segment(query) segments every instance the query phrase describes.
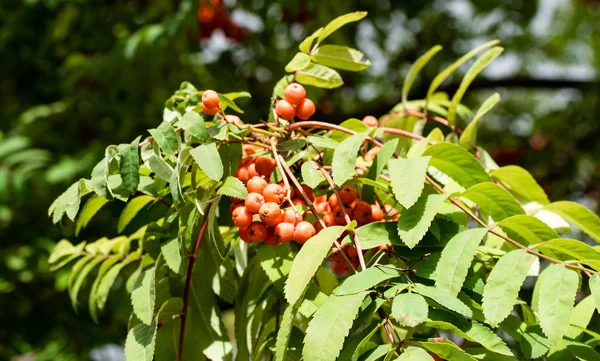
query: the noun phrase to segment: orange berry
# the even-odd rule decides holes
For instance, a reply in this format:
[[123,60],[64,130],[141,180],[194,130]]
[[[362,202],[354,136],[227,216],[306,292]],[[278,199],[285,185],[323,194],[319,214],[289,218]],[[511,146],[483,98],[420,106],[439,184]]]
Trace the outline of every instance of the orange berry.
[[276,237],[272,229],[270,229],[269,228],[268,233],[264,241],[266,245],[267,244],[273,246],[277,245],[280,243]]
[[384,217],[384,213],[382,209],[376,204],[372,204],[374,205],[371,205],[372,212],[371,217],[371,222],[376,222],[381,221]]
[[303,244],[317,233],[314,227],[311,223],[304,221],[300,221],[296,226],[294,232],[294,240],[299,243]]
[[329,227],[329,226],[333,226],[337,224],[336,223],[334,215],[332,212],[330,212],[326,214],[325,215],[323,218],[324,223]]
[[385,204],[384,207],[387,216],[393,220],[397,220],[399,218],[399,214],[397,210],[389,204]]
[[337,259],[332,262],[332,271],[338,275],[338,276],[342,276],[347,273],[349,272],[349,266],[341,259]]
[[255,150],[251,145],[245,144],[242,148],[242,157],[245,158],[246,158],[254,154],[255,154],[256,151]]
[[385,244],[383,245],[381,245],[377,247],[377,249],[383,251],[387,251],[391,245]]
[[355,206],[353,212],[354,219],[360,224],[365,224],[370,222],[371,221],[372,211],[371,205],[366,202],[362,201],[359,201]]
[[255,168],[259,175],[263,176],[268,179],[271,175],[275,167],[272,162],[272,158],[262,157],[257,157],[255,163]]
[[[332,211],[332,213],[334,217],[335,224],[340,225],[345,225],[347,224],[346,219],[344,215],[344,211],[342,210],[341,206],[337,205]],[[352,217],[352,210],[348,206],[343,206],[345,207],[346,215],[347,213],[349,217]]]
[[207,90],[203,92],[202,97],[202,104],[203,104],[208,108],[215,108],[219,106],[220,105],[220,101],[218,93],[213,90]]
[[239,167],[235,174],[235,178],[236,177],[245,184],[247,183],[250,178],[249,176],[249,172],[247,166],[242,166],[240,167]]
[[297,207],[306,206],[306,202],[303,199],[299,198],[293,198],[292,200],[292,204]]
[[297,105],[303,102],[306,97],[306,92],[305,88],[301,85],[297,83],[291,83],[285,88],[284,93],[284,97],[290,104]]
[[369,116],[365,116],[362,120],[363,123],[369,127],[377,127],[378,125],[378,120],[374,116],[368,115]]
[[248,180],[247,185],[246,185],[249,192],[263,194],[264,189],[267,187],[268,183],[267,181],[259,176],[255,176]]
[[339,201],[336,194],[332,194],[328,200],[329,206],[333,209],[339,206]]
[[201,107],[204,113],[208,115],[214,115],[218,113],[219,109],[218,107],[209,107],[204,104],[206,103],[201,103]]
[[285,120],[291,120],[295,117],[296,112],[292,104],[291,104],[286,100],[278,100],[275,106],[275,111],[278,117],[279,117]]
[[252,218],[253,216],[251,212],[247,210],[245,206],[241,206],[236,208],[235,208],[232,213],[232,219],[234,224],[239,227],[246,228],[244,227],[249,227],[252,222]]
[[234,199],[233,198],[232,203],[229,208],[230,215],[231,214],[233,214],[233,211],[237,208],[243,206],[244,206],[244,201],[240,201],[242,200],[236,202],[236,199]]
[[265,199],[266,202],[272,202],[278,204],[278,205],[282,203],[285,198],[286,193],[285,192],[284,188],[277,184],[272,183],[267,185],[263,191],[263,195]]
[[353,187],[348,186],[344,186],[340,191],[340,197],[342,201],[343,204],[348,205],[349,205],[356,200],[356,192]]
[[259,216],[262,222],[268,226],[274,227],[282,221],[283,216],[280,207],[276,203],[270,202],[266,202],[260,207],[259,212]]
[[283,222],[281,222],[275,226],[275,230],[274,233],[277,240],[282,243],[287,243],[291,241],[294,237],[294,233],[295,227],[293,223]]
[[297,212],[292,209],[289,209],[285,210],[283,215],[282,222],[285,222],[295,224],[299,223],[302,219],[302,218],[298,212]]
[[259,177],[260,179],[260,174],[256,171],[255,158],[252,158],[247,166],[248,171],[248,175],[250,179],[254,177]]
[[260,208],[264,203],[265,201],[263,195],[258,193],[249,193],[245,200],[244,204],[246,209],[252,213],[258,213],[260,209]]
[[308,185],[304,184],[301,184],[301,187],[304,192],[308,197],[310,201],[314,201],[315,199],[314,193],[312,189]]
[[314,114],[316,110],[315,105],[313,101],[307,98],[304,101],[296,106],[296,113],[297,117],[303,120],[307,120],[308,119]]
[[267,228],[263,223],[254,221],[251,224],[248,228],[248,239],[252,242],[258,242],[262,241],[266,239],[268,233],[268,229]]

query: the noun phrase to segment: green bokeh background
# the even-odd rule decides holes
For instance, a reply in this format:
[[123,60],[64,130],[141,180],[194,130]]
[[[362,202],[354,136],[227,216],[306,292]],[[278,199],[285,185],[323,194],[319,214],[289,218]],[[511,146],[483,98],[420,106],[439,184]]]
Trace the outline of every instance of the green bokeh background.
[[[400,100],[401,83],[412,62],[433,45],[441,44],[444,48],[423,71],[411,94],[412,98],[422,97],[435,74],[470,49],[492,39],[500,39],[506,51],[477,79],[463,104],[475,108],[492,92],[499,92],[503,101],[480,123],[480,141],[500,164],[516,163],[530,170],[553,200],[564,198],[579,201],[597,212],[600,193],[600,5],[599,1],[523,0],[454,0],[420,1],[370,0],[326,1],[210,0],[188,1],[158,0],[1,0],[0,5],[0,360],[88,360],[91,350],[107,344],[123,344],[129,310],[127,295],[117,285],[99,325],[94,324],[83,309],[75,315],[65,290],[66,274],[49,272],[46,260],[55,242],[65,236],[75,242],[116,235],[116,218],[123,205],[108,205],[76,239],[72,224],[52,225],[45,212],[54,198],[79,177],[87,176],[107,145],[127,142],[161,123],[164,101],[185,80],[201,89],[212,88],[221,92],[248,90],[254,97],[239,103],[247,111],[241,118],[250,123],[266,118],[271,90],[304,37],[340,14],[363,9],[370,13],[361,23],[347,26],[331,37],[331,42],[356,47],[371,59],[374,65],[365,73],[342,73],[346,85],[336,90],[307,89],[318,108],[315,119],[338,123],[350,117],[381,116]],[[462,68],[441,89],[452,93],[467,68]],[[573,237],[584,238],[577,230]]]

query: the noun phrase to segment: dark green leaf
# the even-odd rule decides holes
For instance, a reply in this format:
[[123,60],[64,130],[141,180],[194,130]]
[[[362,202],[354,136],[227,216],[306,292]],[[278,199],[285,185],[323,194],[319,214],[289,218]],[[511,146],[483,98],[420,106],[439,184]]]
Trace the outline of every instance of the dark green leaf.
[[122,212],[119,218],[118,225],[118,232],[121,233],[125,228],[133,219],[141,209],[142,209],[151,202],[155,200],[155,198],[151,196],[145,195],[141,195],[130,200]]
[[86,227],[92,218],[108,201],[106,198],[94,194],[86,203],[81,211],[78,216],[75,227],[75,235],[77,236],[82,228]]
[[382,282],[389,279],[400,276],[402,273],[394,269],[382,267],[372,267],[348,277],[342,284],[335,289],[333,293],[339,296],[358,293],[368,290]]
[[118,146],[120,157],[120,173],[122,181],[122,186],[127,193],[132,194],[136,192],[138,187],[140,177],[139,173],[140,157],[139,159],[138,149],[139,137],[131,144],[121,144]]

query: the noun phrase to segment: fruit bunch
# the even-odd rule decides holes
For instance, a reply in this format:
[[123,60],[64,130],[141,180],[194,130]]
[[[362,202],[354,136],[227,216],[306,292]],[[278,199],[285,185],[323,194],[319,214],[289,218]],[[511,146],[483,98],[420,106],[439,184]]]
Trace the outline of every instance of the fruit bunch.
[[282,119],[289,121],[291,121],[295,116],[303,120],[309,119],[315,112],[315,105],[313,101],[306,97],[306,92],[303,86],[297,83],[290,83],[284,90],[284,99],[278,100],[275,105],[275,111],[277,116]]
[[[302,244],[317,233],[312,223],[305,221],[305,217],[297,209],[306,206],[304,200],[294,196],[298,190],[291,188],[287,190],[284,182],[274,183],[269,182],[277,162],[272,158],[261,156],[254,157],[255,149],[248,145],[243,146],[243,160],[234,175],[244,183],[248,191],[248,195],[245,200],[234,200],[230,210],[233,222],[239,229],[240,238],[247,243],[264,242],[269,245],[275,245],[289,242],[293,240]],[[314,197],[312,189],[302,184],[302,190],[312,201]]]

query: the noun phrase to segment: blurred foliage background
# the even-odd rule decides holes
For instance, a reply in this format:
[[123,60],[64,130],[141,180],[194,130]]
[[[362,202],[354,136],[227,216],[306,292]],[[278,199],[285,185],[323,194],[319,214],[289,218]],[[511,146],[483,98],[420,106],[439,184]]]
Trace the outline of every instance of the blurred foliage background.
[[[310,97],[318,101],[316,119],[334,122],[370,114],[381,116],[399,101],[403,78],[414,59],[437,43],[445,47],[424,70],[410,98],[424,97],[429,81],[444,67],[475,46],[492,39],[500,39],[507,51],[477,79],[464,103],[474,109],[492,92],[499,92],[503,100],[482,123],[479,138],[499,164],[516,163],[530,170],[553,199],[566,198],[582,202],[595,211],[600,200],[600,55],[600,2],[587,0],[438,0],[434,1],[354,0],[343,1],[223,0],[178,1],[174,0],[1,0],[0,13],[0,360],[122,360],[121,350],[108,344],[122,345],[126,332],[127,302],[119,302],[119,292],[112,296],[100,325],[94,324],[84,310],[76,316],[67,297],[65,275],[50,273],[46,260],[55,242],[64,236],[74,240],[73,225],[53,226],[45,213],[52,200],[77,178],[88,175],[108,144],[127,142],[161,122],[164,101],[186,79],[201,89],[212,88],[221,92],[249,90],[254,98],[242,102],[245,122],[255,122],[266,116],[272,87],[284,74],[283,68],[297,50],[298,41],[333,18],[349,11],[368,10],[368,18],[335,34],[333,42],[357,47],[371,58],[374,66],[360,74],[344,73],[345,86],[331,91],[308,89]],[[91,240],[116,234],[116,216],[123,205],[110,205],[77,238]],[[451,93],[464,73],[464,68],[441,88]]]

